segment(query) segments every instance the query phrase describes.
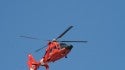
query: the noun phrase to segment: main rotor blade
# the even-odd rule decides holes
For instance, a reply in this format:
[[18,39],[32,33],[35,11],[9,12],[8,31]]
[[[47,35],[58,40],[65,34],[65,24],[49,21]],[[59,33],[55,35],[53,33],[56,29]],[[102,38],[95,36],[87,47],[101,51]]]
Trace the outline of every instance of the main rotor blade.
[[56,40],[60,38],[70,30],[73,26],[68,27],[61,35],[59,35],[56,39]]
[[35,51],[35,52],[39,52],[40,51],[46,47],[47,47],[47,45],[45,46],[40,48]]
[[40,39],[32,37],[26,36],[18,36],[21,37],[31,39],[40,40]]
[[58,41],[61,42],[80,42],[87,43],[89,41]]

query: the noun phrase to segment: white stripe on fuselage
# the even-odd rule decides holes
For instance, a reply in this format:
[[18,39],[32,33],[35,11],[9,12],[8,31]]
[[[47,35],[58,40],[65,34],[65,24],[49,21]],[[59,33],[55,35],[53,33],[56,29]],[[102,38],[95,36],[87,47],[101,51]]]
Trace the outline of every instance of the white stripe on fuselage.
[[32,68],[30,68],[30,70],[35,70]]
[[44,63],[43,61],[43,57],[40,61],[41,66],[43,66],[47,64],[49,63]]

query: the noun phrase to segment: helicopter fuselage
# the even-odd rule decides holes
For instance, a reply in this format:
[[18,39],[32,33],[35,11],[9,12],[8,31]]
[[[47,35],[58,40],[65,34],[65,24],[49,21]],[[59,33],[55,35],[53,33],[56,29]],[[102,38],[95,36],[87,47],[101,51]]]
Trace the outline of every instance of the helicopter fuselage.
[[71,50],[73,47],[73,46],[65,43],[53,42],[49,42],[48,45],[48,49],[47,47],[46,52],[43,58],[43,61],[44,63],[53,62],[67,56],[67,55]]

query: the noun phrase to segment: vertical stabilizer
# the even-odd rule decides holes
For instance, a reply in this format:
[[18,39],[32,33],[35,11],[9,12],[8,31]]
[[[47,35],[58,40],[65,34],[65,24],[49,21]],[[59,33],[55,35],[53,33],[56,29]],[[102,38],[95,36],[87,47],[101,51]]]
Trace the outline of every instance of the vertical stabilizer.
[[35,60],[31,54],[28,55],[28,60],[27,65],[28,63],[29,70],[37,70],[40,65],[40,63],[36,61]]

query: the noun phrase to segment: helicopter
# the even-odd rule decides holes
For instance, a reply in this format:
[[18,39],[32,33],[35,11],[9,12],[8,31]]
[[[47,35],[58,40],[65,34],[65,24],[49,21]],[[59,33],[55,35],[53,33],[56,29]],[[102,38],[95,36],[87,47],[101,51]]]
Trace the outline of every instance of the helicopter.
[[[67,56],[71,50],[72,50],[73,46],[72,44],[66,44],[69,42],[69,43],[72,42],[81,42],[86,43],[87,41],[66,41],[68,40],[62,41],[58,39],[62,38],[72,27],[73,29],[73,26],[69,26],[67,29],[56,38],[52,39],[54,40],[49,40],[49,41],[46,46],[42,47],[35,51],[37,52],[46,47],[46,50],[44,56],[39,60],[41,61],[36,61],[32,55],[33,54],[28,54],[28,59],[27,63],[29,70],[36,70],[41,66],[43,66],[47,69],[45,70],[49,70],[49,63],[54,62],[62,58],[67,58]],[[21,36],[21,37],[30,38],[30,37]]]

